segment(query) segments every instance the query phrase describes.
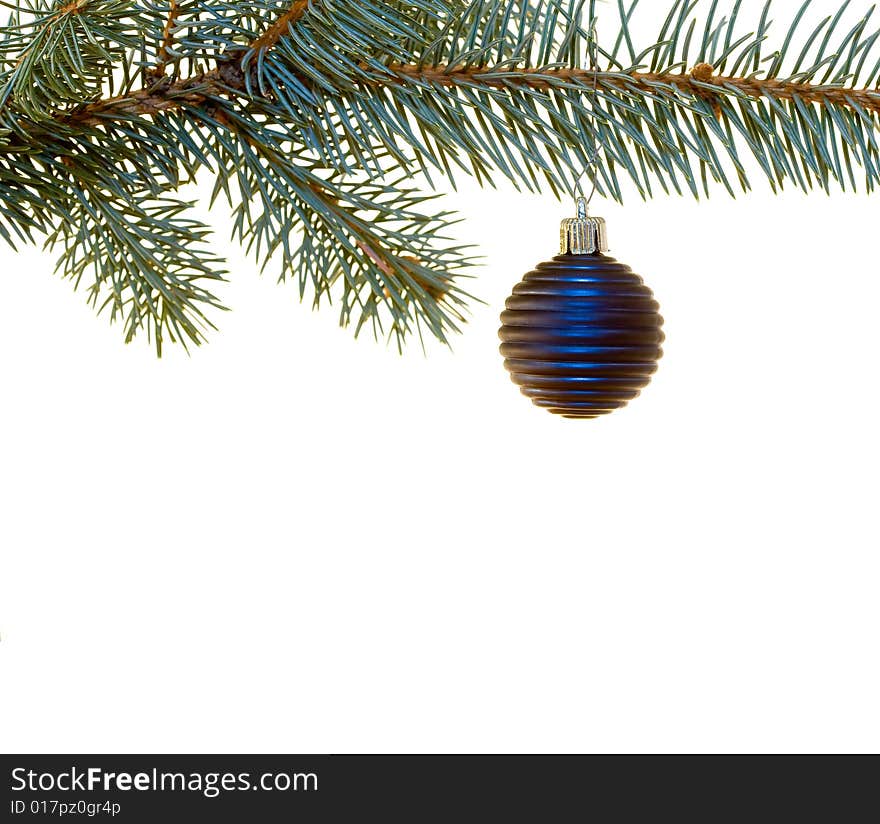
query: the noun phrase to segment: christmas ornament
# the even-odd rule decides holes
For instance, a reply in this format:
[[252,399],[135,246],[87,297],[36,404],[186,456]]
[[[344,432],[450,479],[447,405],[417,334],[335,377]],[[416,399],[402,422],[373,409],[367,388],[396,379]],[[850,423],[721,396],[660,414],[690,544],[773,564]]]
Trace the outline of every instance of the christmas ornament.
[[578,217],[561,222],[561,254],[537,266],[516,285],[501,316],[500,351],[513,382],[538,406],[568,418],[593,418],[610,413],[637,397],[656,371],[664,336],[658,302],[639,276],[627,266],[606,255],[608,250],[605,220],[588,216],[586,198],[577,198]]

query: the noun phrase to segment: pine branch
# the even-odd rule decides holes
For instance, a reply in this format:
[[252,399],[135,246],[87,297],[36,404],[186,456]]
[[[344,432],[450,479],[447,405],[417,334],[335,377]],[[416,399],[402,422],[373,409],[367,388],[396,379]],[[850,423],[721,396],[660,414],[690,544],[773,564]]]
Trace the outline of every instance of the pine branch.
[[[859,112],[880,113],[880,90],[873,88],[856,89],[827,84],[815,84],[767,78],[706,74],[707,64],[698,64],[689,72],[606,72],[583,69],[453,68],[443,65],[427,68],[412,64],[389,66],[384,76],[370,79],[369,86],[394,88],[404,83],[425,86],[502,90],[521,88],[544,90],[573,89],[590,95],[594,86],[631,93],[654,93],[662,89],[674,89],[685,98],[706,99],[725,96],[788,101],[799,100],[822,107],[833,106]],[[153,114],[183,107],[194,107],[231,92],[246,93],[244,76],[231,70],[218,69],[203,75],[89,104],[64,120],[94,127],[111,119]]]
[[0,95],[0,112],[12,104],[27,118],[34,121],[49,120],[64,115],[70,108],[98,98],[105,85],[112,85],[112,73],[117,66],[125,61],[127,51],[138,47],[137,28],[145,22],[141,13],[118,0],[69,0],[63,3],[35,4],[39,10],[32,21],[24,22],[19,13],[14,14],[9,28],[0,42],[0,64],[10,63],[13,67],[4,73]]
[[742,28],[741,0],[721,11],[719,0],[670,0],[657,36],[638,44],[634,23],[638,0],[605,5],[600,18],[595,0],[173,0],[157,5],[122,0],[12,0],[12,19],[0,32],[0,233],[9,242],[29,242],[42,233],[66,247],[60,268],[76,282],[90,271],[92,294],[108,295],[112,314],[126,318],[126,338],[143,328],[153,336],[200,341],[206,320],[202,310],[217,303],[201,282],[220,277],[219,263],[198,246],[204,230],[182,218],[183,205],[168,196],[206,168],[215,176],[214,198],[223,195],[233,209],[236,237],[263,262],[280,262],[279,280],[294,279],[315,304],[338,300],[341,323],[402,340],[424,328],[444,341],[461,320],[470,253],[444,236],[452,215],[423,213],[425,198],[405,182],[420,172],[433,187],[434,175],[472,174],[485,186],[502,176],[518,187],[567,194],[586,168],[601,194],[623,200],[626,177],[644,198],[663,192],[707,194],[716,183],[732,195],[751,186],[747,172],[752,159],[775,191],[791,183],[804,190],[880,186],[880,31],[869,29],[873,11],[848,21],[848,2],[810,27],[805,2],[771,50],[769,1],[752,28]]
[[[367,324],[376,335],[388,333],[401,346],[413,331],[421,337],[422,324],[442,342],[464,321],[463,311],[469,296],[458,284],[473,263],[464,246],[451,244],[443,233],[453,222],[450,212],[427,216],[418,207],[433,198],[401,186],[402,180],[374,184],[320,176],[323,170],[305,157],[285,154],[282,147],[264,139],[243,120],[219,110],[213,113],[209,150],[223,167],[237,169],[238,203],[234,210],[236,237],[263,259],[264,269],[278,251],[281,257],[279,281],[296,273],[301,297],[311,285],[315,307],[340,284],[340,325],[354,325],[356,335]],[[284,228],[297,222],[301,229],[301,242],[296,246]],[[226,188],[230,203],[234,199]]]
[[111,320],[122,319],[127,343],[141,330],[153,341],[158,355],[162,354],[164,341],[200,344],[204,339],[204,331],[215,328],[206,311],[223,308],[214,294],[205,287],[206,282],[223,280],[220,260],[206,252],[205,242],[210,230],[197,222],[182,216],[188,205],[168,197],[144,197],[136,200],[107,198],[102,187],[85,181],[73,190],[73,204],[58,227],[47,237],[46,248],[64,247],[56,269],[77,285],[90,270],[94,280],[89,287],[89,302],[100,311],[109,310]]
[[736,95],[777,100],[800,100],[823,107],[831,105],[858,110],[880,112],[880,91],[873,89],[854,89],[831,85],[817,85],[805,82],[784,81],[779,79],[714,75],[712,65],[701,63],[688,72],[625,72],[619,73],[597,72],[586,69],[551,69],[547,70],[475,68],[457,69],[441,66],[428,69],[413,65],[389,67],[389,83],[406,81],[441,86],[462,86],[499,89],[522,87],[545,90],[568,88],[588,90],[597,84],[603,88],[615,88],[625,92],[654,92],[660,87],[671,87],[690,98],[710,99],[722,95]]

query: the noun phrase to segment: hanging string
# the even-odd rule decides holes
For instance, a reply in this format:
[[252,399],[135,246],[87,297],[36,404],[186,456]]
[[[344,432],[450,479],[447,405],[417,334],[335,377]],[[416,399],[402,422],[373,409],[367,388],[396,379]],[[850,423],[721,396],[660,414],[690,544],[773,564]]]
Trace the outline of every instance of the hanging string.
[[[595,0],[591,1],[589,13],[590,17],[590,28],[588,38],[589,67],[593,74],[593,81],[591,107],[593,113],[591,127],[592,143],[588,159],[583,170],[575,181],[573,195],[578,205],[578,216],[583,209],[585,218],[587,208],[591,202],[597,190],[598,176],[598,160],[599,150],[597,135],[596,103],[598,90],[598,53],[595,8]],[[589,195],[585,197],[581,183],[583,178],[591,172],[592,185]]]

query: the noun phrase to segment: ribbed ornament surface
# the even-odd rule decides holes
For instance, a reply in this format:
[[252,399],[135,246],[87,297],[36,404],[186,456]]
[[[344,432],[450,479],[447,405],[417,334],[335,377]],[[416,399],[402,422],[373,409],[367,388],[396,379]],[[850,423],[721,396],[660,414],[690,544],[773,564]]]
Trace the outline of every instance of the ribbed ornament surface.
[[595,418],[627,405],[649,382],[662,355],[663,321],[651,289],[627,266],[604,254],[565,255],[540,264],[516,285],[501,316],[500,349],[513,382],[538,406],[568,418]]

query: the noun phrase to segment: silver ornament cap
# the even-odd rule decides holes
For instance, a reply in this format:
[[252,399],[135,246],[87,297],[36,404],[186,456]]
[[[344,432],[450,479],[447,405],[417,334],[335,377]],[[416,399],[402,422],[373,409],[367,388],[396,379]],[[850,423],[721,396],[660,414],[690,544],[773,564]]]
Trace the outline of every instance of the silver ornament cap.
[[560,232],[560,253],[577,255],[598,254],[605,254],[608,250],[606,221],[601,217],[589,217],[587,199],[579,196],[576,201],[577,211],[577,217],[564,219],[561,223]]

